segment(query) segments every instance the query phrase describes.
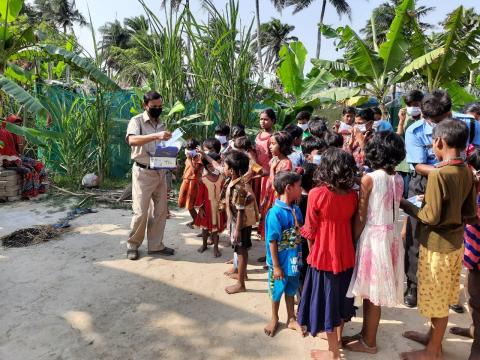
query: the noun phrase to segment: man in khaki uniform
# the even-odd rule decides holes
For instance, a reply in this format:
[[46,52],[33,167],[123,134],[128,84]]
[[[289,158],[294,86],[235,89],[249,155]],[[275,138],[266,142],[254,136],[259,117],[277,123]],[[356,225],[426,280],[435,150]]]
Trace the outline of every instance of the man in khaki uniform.
[[131,260],[138,260],[138,249],[142,243],[147,231],[148,249],[148,254],[174,255],[174,250],[163,246],[163,239],[168,211],[167,200],[166,170],[154,170],[150,168],[150,154],[154,155],[157,144],[171,138],[171,133],[166,130],[165,126],[160,120],[163,103],[162,97],[158,92],[152,91],[144,94],[144,113],[133,117],[129,122],[126,135],[126,141],[131,147],[131,158],[133,162],[132,177],[132,196],[134,213],[131,224],[131,229],[127,245],[127,258]]

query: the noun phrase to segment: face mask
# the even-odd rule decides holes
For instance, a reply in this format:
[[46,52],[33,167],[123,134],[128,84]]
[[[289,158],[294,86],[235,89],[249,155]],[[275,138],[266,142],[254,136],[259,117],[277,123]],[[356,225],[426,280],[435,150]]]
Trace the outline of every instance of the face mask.
[[365,133],[367,131],[366,126],[366,124],[359,124],[361,125],[356,125],[356,127],[360,132]]
[[215,135],[215,137],[223,146],[226,142],[227,144],[227,137],[225,136],[219,135]]
[[162,113],[163,109],[161,108],[149,108],[148,113],[150,117],[154,119],[158,119]]
[[219,171],[215,169],[216,170],[211,171],[212,174],[216,176],[220,175],[220,172]]
[[350,133],[352,128],[352,126],[347,124],[343,122],[340,122],[340,127],[339,125],[338,133]]
[[197,151],[195,150],[187,150],[189,151],[187,153],[189,157],[194,158],[196,155],[197,157]]
[[303,131],[307,131],[308,127],[308,123],[304,123],[306,124],[298,124],[298,128],[299,126]]
[[414,117],[416,117],[421,115],[421,109],[418,107],[407,107],[407,115]]
[[321,161],[322,155],[316,154],[318,155],[313,155],[312,163],[316,165],[320,165]]

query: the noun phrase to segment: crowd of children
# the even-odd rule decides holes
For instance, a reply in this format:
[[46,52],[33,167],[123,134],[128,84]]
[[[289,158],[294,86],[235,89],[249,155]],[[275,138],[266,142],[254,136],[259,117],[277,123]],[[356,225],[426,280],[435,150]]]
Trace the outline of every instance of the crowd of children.
[[[468,269],[467,287],[473,322],[469,328],[452,328],[451,333],[474,338],[470,360],[480,360],[480,338],[476,330],[480,324],[480,227],[477,216],[480,155],[474,140],[478,130],[480,143],[480,128],[475,122],[480,119],[480,106],[470,106],[468,112],[473,121],[452,119],[451,104],[448,94],[438,91],[425,95],[415,90],[406,96],[407,110],[401,110],[397,132],[379,108],[356,109],[344,107],[342,119],[330,126],[327,120],[302,111],[297,115],[296,122],[276,131],[276,115],[272,109],[261,111],[259,119],[260,130],[253,144],[242,125],[229,126],[222,124],[216,127],[215,136],[200,143],[194,139],[187,141],[185,169],[178,205],[189,210],[193,220],[187,225],[202,228],[200,253],[213,244],[215,258],[220,256],[219,235],[227,228],[233,252],[232,269],[225,273],[237,282],[225,289],[228,295],[246,291],[248,252],[252,245],[252,233],[256,230],[265,244],[265,260],[268,273],[268,288],[272,309],[271,320],[264,328],[265,335],[274,336],[278,328],[280,299],[284,296],[287,309],[287,326],[304,335],[326,333],[328,351],[312,351],[312,359],[339,359],[342,348],[354,352],[375,354],[382,307],[394,307],[411,299],[411,289],[415,289],[414,298],[420,314],[430,319],[431,327],[427,334],[410,331],[402,335],[425,345],[425,349],[401,354],[401,359],[442,359],[442,338],[448,323],[449,306],[458,304],[462,260]],[[361,304],[363,313],[363,327],[357,335],[343,336],[343,325],[353,317]],[[412,239],[418,239],[414,280],[410,283],[411,262],[415,256]],[[401,210],[409,215],[402,232],[396,232]],[[417,186],[409,199],[410,177]],[[403,299],[405,274],[407,277],[407,297]],[[409,231],[410,244],[403,245]],[[295,296],[298,296],[298,308],[295,312]]]

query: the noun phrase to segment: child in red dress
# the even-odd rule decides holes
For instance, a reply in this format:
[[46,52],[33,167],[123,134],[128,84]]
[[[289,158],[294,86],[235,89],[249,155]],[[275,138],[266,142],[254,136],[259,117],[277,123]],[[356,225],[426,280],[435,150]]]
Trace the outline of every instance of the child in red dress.
[[[223,185],[225,179],[223,175],[204,159],[202,162],[204,166],[203,174],[201,179],[195,204],[195,209],[199,211],[194,224],[202,229],[203,244],[197,251],[201,253],[207,250],[208,244],[207,242],[210,235],[213,241],[214,247],[214,257],[220,257],[221,253],[218,248],[219,238],[219,234],[225,230],[225,222],[226,224],[225,212],[220,210],[219,207]],[[210,158],[216,161],[220,161],[220,155],[213,153],[209,153]]]
[[301,234],[308,242],[310,253],[307,259],[308,267],[298,311],[298,324],[305,327],[314,338],[318,333],[327,332],[329,350],[312,350],[312,358],[319,359],[340,359],[339,345],[344,321],[349,321],[354,314],[353,299],[346,297],[355,264],[355,253],[352,232],[352,221],[356,212],[358,200],[357,194],[353,189],[357,168],[352,155],[340,149],[332,148],[325,151],[322,156],[322,160],[315,174],[315,179],[319,186],[311,190],[308,196],[307,210],[305,224],[301,230]]
[[194,208],[198,190],[199,181],[203,166],[202,161],[202,157],[197,153],[196,149],[199,143],[196,139],[191,139],[187,141],[185,152],[186,157],[185,164],[185,168],[183,176],[183,180],[179,192],[178,207],[188,209],[192,218],[191,222],[186,225],[192,229],[196,218],[197,214]]

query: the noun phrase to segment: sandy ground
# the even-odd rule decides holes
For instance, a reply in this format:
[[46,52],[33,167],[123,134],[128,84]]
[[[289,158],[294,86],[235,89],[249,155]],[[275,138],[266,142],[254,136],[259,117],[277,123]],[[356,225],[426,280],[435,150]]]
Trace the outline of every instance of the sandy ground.
[[[100,209],[100,213],[86,215],[74,220],[72,230],[57,240],[26,248],[0,250],[0,360],[86,359],[288,359],[308,359],[312,348],[326,348],[326,341],[309,337],[304,339],[294,332],[283,327],[275,338],[267,338],[263,333],[263,328],[270,315],[270,305],[266,289],[266,275],[259,263],[250,262],[248,293],[230,296],[224,292],[224,287],[233,282],[222,275],[227,267],[224,263],[232,253],[223,236],[223,258],[214,259],[211,250],[201,255],[196,251],[200,243],[194,232],[183,225],[189,220],[185,212],[176,212],[177,218],[168,221],[165,242],[177,250],[177,254],[171,258],[147,256],[143,246],[142,259],[136,262],[125,260],[125,241],[132,212],[124,210]],[[427,330],[425,319],[420,318],[416,310],[401,307],[384,310],[378,339],[379,353],[375,357],[344,352],[346,359],[397,359],[400,352],[421,347],[399,336],[406,329]],[[22,227],[53,222],[65,215],[66,209],[44,202],[32,203],[25,202],[0,206],[0,236]],[[445,359],[466,359],[471,345],[470,341],[448,335],[444,345]],[[469,324],[468,315],[452,314],[449,326]],[[358,317],[346,326],[346,334],[352,334],[360,328],[362,319]],[[257,259],[264,244],[256,241],[250,259]],[[282,304],[281,320],[285,321],[286,314]]]

